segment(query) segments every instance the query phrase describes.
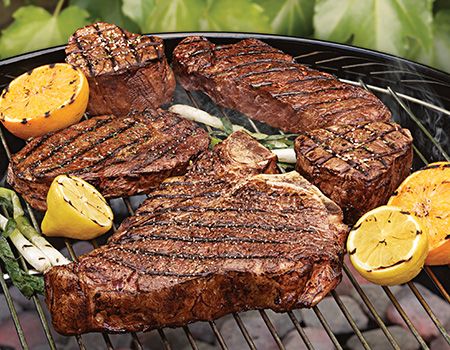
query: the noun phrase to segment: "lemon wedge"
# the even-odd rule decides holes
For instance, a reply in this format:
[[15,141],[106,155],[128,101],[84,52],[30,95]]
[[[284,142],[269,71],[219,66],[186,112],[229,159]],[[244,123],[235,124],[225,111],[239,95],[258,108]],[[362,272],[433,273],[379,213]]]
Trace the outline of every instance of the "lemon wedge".
[[420,225],[416,219],[408,213],[397,207],[391,206],[381,206],[367,213],[361,217],[350,232],[347,241],[347,249],[352,263],[356,270],[365,278],[374,283],[382,285],[393,285],[405,283],[411,280],[421,271],[428,253],[428,236],[422,232]]
[[65,175],[60,175],[53,180],[47,195],[47,211],[42,222],[41,228],[43,233],[48,236],[54,236],[85,240],[93,239],[105,233],[111,229],[113,221],[113,212],[101,194],[92,185],[81,179],[73,176]]
[[40,136],[53,131],[59,130],[78,122],[82,117],[87,107],[89,96],[89,89],[88,82],[82,71],[64,63],[59,63],[41,66],[21,75],[12,81],[3,91],[0,95],[0,119],[6,128],[15,136],[25,139],[32,137]]

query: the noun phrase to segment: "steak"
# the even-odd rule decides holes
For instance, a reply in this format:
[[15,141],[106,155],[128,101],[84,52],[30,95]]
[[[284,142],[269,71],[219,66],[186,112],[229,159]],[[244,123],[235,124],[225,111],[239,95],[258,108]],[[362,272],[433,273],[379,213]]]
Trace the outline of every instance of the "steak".
[[171,100],[175,87],[175,79],[172,71],[166,60],[162,38],[151,36],[143,36],[129,32],[115,25],[106,23],[96,23],[79,29],[70,37],[66,50],[66,62],[81,69],[88,79],[90,90],[90,97],[87,110],[90,115],[102,115],[106,114],[125,115],[129,113],[132,104],[133,109],[141,111],[149,107],[156,108]]
[[184,173],[190,161],[209,146],[208,134],[196,124],[167,111],[154,110],[126,116],[116,117],[111,115],[95,117],[60,131],[42,136],[34,139],[12,157],[7,174],[7,181],[33,207],[39,210],[46,210],[46,196],[50,185],[54,178],[61,174],[69,174],[79,176],[93,185],[107,198],[131,195],[147,191],[156,186],[168,177]]
[[412,140],[410,132],[394,123],[382,122],[366,122],[356,126],[338,125],[303,133],[296,139],[295,146],[297,161],[296,170],[318,187],[326,195],[338,204],[343,210],[347,222],[354,223],[364,213],[380,205],[385,204],[394,191],[409,174],[413,159]]
[[341,82],[332,75],[309,68],[304,65],[296,63],[293,57],[256,39],[245,39],[235,44],[216,46],[205,38],[196,36],[184,39],[174,50],[173,69],[182,86],[188,90],[201,90],[211,97],[217,104],[240,111],[249,117],[285,131],[297,133],[306,130],[311,130],[336,124],[354,124],[365,121],[388,121],[391,115],[388,109],[376,96],[362,88]]
[[275,174],[275,156],[244,132],[236,132],[214,149],[203,154],[193,165],[185,176],[168,179],[149,195],[135,215],[126,219],[106,245],[80,257],[79,262],[53,268],[45,274],[46,299],[56,331],[65,334],[76,334],[93,331],[119,332],[148,330],[168,326],[180,326],[198,320],[212,320],[228,313],[252,309],[269,308],[279,312],[317,304],[340,281],[344,242],[348,228],[342,224],[342,213],[339,207],[297,173]]

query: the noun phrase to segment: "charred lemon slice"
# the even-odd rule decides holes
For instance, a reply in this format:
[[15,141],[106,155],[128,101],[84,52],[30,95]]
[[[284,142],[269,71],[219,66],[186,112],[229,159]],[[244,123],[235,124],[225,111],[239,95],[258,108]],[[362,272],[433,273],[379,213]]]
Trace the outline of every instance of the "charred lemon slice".
[[441,265],[450,264],[450,162],[438,162],[429,165],[423,169],[412,174],[402,183],[393,196],[389,200],[388,204],[400,207],[404,210],[410,212],[417,220],[420,224],[424,232],[428,235],[430,248],[425,264],[430,265]]
[[356,270],[365,278],[374,283],[382,285],[394,285],[408,282],[418,274],[423,266],[428,252],[428,240],[427,235],[422,233],[420,225],[414,217],[396,207],[390,206],[382,206],[371,211],[362,216],[350,232],[347,242],[347,249],[352,263]]
[[60,175],[53,180],[47,195],[47,211],[42,222],[41,228],[43,233],[48,236],[56,236],[84,240],[93,239],[107,232],[112,226],[113,214],[111,209],[101,194],[91,185],[85,181],[79,178],[67,175]]
[[89,89],[87,79],[81,71],[67,64],[60,63],[38,67],[16,78],[3,91],[0,98],[0,118],[5,127],[13,134],[23,139],[42,135],[52,131],[62,129],[79,121],[86,109],[89,97]]

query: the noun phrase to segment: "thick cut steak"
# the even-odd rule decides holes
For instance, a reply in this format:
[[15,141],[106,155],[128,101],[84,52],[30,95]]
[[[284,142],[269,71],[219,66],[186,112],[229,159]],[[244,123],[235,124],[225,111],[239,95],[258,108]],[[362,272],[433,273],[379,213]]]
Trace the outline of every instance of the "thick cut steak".
[[333,200],[343,209],[346,221],[353,223],[364,213],[380,205],[385,204],[389,197],[399,185],[409,174],[413,159],[412,140],[410,132],[394,123],[380,122],[368,122],[356,126],[338,125],[303,133],[296,139],[295,146],[297,161],[296,169],[311,182],[320,188],[322,192]]
[[123,117],[107,116],[95,117],[60,131],[36,138],[12,157],[8,170],[7,180],[24,198],[33,207],[40,210],[46,210],[46,195],[53,178],[61,174],[69,174],[79,176],[94,185],[107,198],[132,195],[154,188],[167,177],[184,173],[190,161],[209,146],[209,138],[206,132],[194,123],[169,112],[161,110],[154,110]]
[[156,190],[152,191],[134,216],[127,219],[105,245],[81,257],[77,263],[52,268],[45,276],[47,304],[51,312],[54,327],[59,333],[74,334],[92,331],[138,331],[167,326],[179,326],[198,320],[212,320],[227,313],[251,309],[268,308],[279,311],[314,305],[340,282],[343,247],[348,227],[342,224],[342,213],[339,207],[296,172],[281,175],[272,173],[276,170],[274,155],[245,133],[236,132],[210,152],[205,152],[185,176],[168,179]]
[[156,108],[171,100],[175,87],[175,78],[165,56],[163,42],[161,38],[153,36],[143,36],[129,32],[115,25],[100,22],[79,29],[70,37],[66,50],[66,62],[81,69],[85,74],[89,82],[90,92],[88,111],[91,115],[102,115],[106,114],[121,115],[127,115],[131,109],[141,111],[147,108]]
[[319,128],[340,123],[345,124],[355,124],[362,121],[388,121],[391,115],[388,109],[376,96],[362,88],[341,82],[332,75],[308,68],[307,66],[296,63],[293,57],[256,39],[246,39],[234,44],[217,46],[202,37],[187,37],[175,48],[173,66],[175,74],[185,89],[202,91],[209,95],[216,103],[239,111],[254,119],[288,132],[297,132]]

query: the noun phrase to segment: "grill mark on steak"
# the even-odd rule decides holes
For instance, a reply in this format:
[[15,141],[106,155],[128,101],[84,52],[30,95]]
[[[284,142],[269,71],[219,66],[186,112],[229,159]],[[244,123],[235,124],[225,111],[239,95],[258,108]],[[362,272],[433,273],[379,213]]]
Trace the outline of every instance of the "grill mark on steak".
[[33,146],[31,147],[18,158],[19,163],[20,162],[24,160],[30,155],[38,148],[48,139],[54,134],[52,133],[48,133],[44,135],[36,142],[35,142]]
[[78,32],[75,32],[72,37],[73,37],[75,43],[78,49],[80,54],[84,61],[84,63],[88,69],[89,74],[93,76],[94,74],[95,76],[96,72],[92,64],[86,55],[80,41],[79,42],[79,37]]
[[118,245],[126,243],[149,240],[176,241],[187,242],[214,243],[224,243],[229,242],[242,243],[265,244],[278,244],[282,245],[287,244],[293,244],[298,241],[292,240],[274,240],[257,238],[253,238],[233,236],[214,237],[194,236],[172,236],[159,234],[139,235],[132,233],[130,234],[126,234],[122,236],[120,242],[112,242],[112,244],[116,244]]
[[200,277],[205,276],[209,274],[209,272],[193,273],[180,273],[169,271],[161,271],[146,269],[127,262],[124,260],[120,260],[114,257],[106,256],[108,261],[118,265],[126,267],[136,272],[147,275],[158,276],[169,276],[179,278]]
[[[108,118],[96,120],[94,125],[92,127],[85,129],[80,129],[77,134],[74,135],[68,139],[52,148],[48,154],[44,158],[36,160],[34,163],[30,164],[26,170],[33,170],[44,162],[49,159],[59,151],[66,147],[75,141],[86,133],[96,131],[100,127],[104,126],[110,123],[113,118],[109,117]],[[49,137],[54,134],[48,134],[38,142],[36,146],[30,149],[29,151],[25,152],[25,156],[20,158],[20,161],[23,160],[37,150]],[[23,177],[23,171],[17,174],[19,177]]]
[[188,199],[203,197],[210,198],[216,198],[221,196],[221,192],[204,192],[206,193],[194,194],[195,195],[181,193],[179,194],[149,194],[146,198],[152,199],[156,199],[160,198],[171,199],[179,198]]
[[[147,226],[174,226],[197,227],[201,227],[211,229],[223,228],[246,229],[255,229],[265,231],[274,232],[278,230],[283,232],[294,231],[299,231],[299,229],[293,226],[285,225],[270,225],[250,223],[221,222],[215,222],[211,223],[199,221],[193,221],[171,220],[164,221],[163,219],[159,221],[147,221],[141,224],[140,223],[140,227]],[[309,232],[316,232],[316,230],[312,228],[306,228],[302,227],[300,231]],[[137,228],[132,226],[131,229]]]
[[[284,85],[296,84],[297,85],[301,85],[304,83],[316,80],[318,81],[323,80],[333,80],[335,79],[331,76],[322,75],[319,75],[315,76],[303,76],[302,78],[298,78],[287,80]],[[274,84],[278,83],[278,81],[274,80],[270,81],[266,81],[259,83],[251,83],[250,86],[254,88],[257,88],[265,86],[271,86]]]
[[160,184],[159,188],[163,188],[175,186],[185,186],[189,187],[204,184],[211,185],[215,185],[225,183],[225,181],[221,179],[217,179],[215,180],[205,180],[203,181],[201,180],[193,182],[194,181],[167,181]]
[[[153,257],[162,257],[174,259],[191,260],[229,259],[242,259],[246,260],[251,259],[274,259],[279,258],[279,255],[273,255],[265,254],[267,255],[251,254],[215,254],[207,255],[203,254],[187,253],[169,252],[153,251],[145,249],[139,248],[129,248],[119,246],[115,249],[135,255],[141,255]],[[283,258],[287,260],[293,260],[286,257]]]
[[[223,46],[215,46],[215,47],[211,49],[210,47],[203,49],[201,49],[196,51],[191,54],[191,57],[193,57],[207,53],[211,52],[227,50],[231,49],[231,48],[225,45]],[[257,48],[261,47],[261,45],[251,45],[247,46],[248,49]],[[220,58],[226,58],[233,57],[235,56],[225,56],[223,57]],[[198,41],[194,41],[192,42],[196,42]]]
[[238,81],[251,76],[262,75],[263,75],[275,72],[282,72],[296,70],[298,69],[295,67],[287,66],[289,67],[276,67],[272,68],[262,71],[256,71],[243,74],[233,78],[234,80]]
[[137,122],[134,120],[132,120],[125,125],[125,126],[113,131],[107,135],[101,138],[87,147],[78,151],[77,153],[70,158],[55,166],[44,169],[39,173],[34,175],[37,177],[44,177],[48,173],[57,169],[62,168],[70,164],[86,153],[95,148],[99,146],[106,141],[111,139],[117,136],[125,131],[130,129],[137,125]]
[[97,23],[94,23],[93,26],[96,30],[97,36],[102,44],[100,44],[100,48],[101,46],[106,54],[106,56],[111,62],[114,70],[117,67],[118,65],[113,53],[109,47],[109,43],[107,42],[102,34],[103,32],[107,30],[106,28],[103,30],[101,32]]
[[289,61],[284,60],[280,60],[271,58],[266,58],[268,59],[259,59],[254,61],[237,64],[231,66],[223,69],[220,71],[215,72],[210,75],[212,77],[216,77],[220,75],[223,75],[231,71],[235,72],[238,69],[247,67],[264,63],[270,63],[285,64],[289,62]]
[[[290,91],[281,93],[273,94],[271,95],[274,97],[296,96],[309,96],[317,94],[320,94],[329,91],[336,91],[347,90],[351,88],[347,86],[342,86],[340,87],[328,87],[324,89],[320,89],[311,91]],[[322,103],[328,103],[328,101],[324,102]]]
[[[121,33],[123,38],[127,44],[128,49],[129,48],[133,55],[137,63],[140,64],[141,62],[141,58],[138,53],[135,46],[134,45],[132,40],[129,40],[127,33],[120,27],[118,27],[118,28]],[[151,42],[148,44],[155,45],[158,43]]]

